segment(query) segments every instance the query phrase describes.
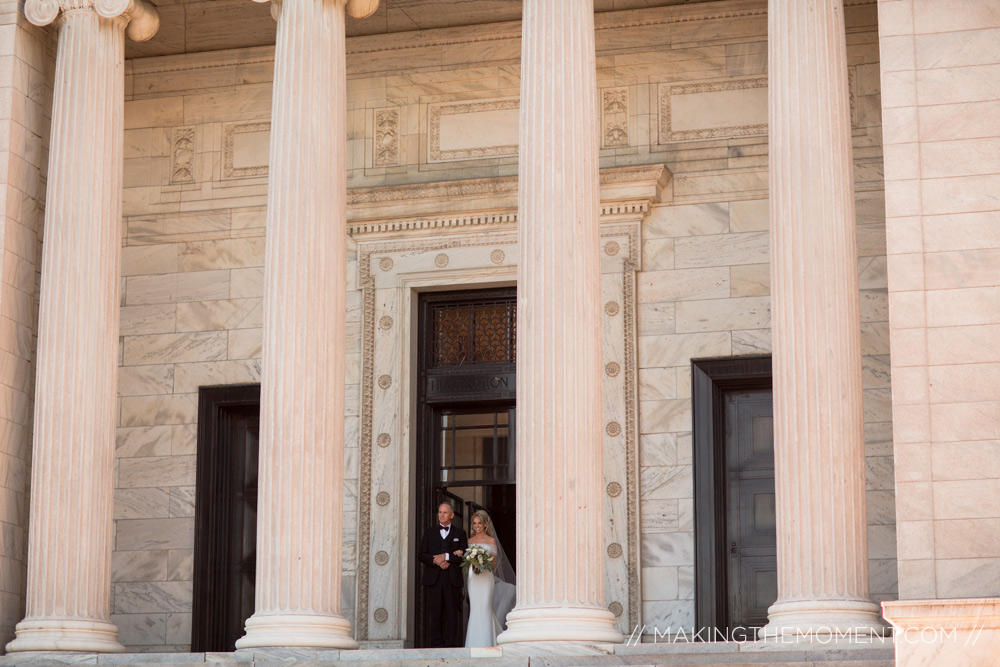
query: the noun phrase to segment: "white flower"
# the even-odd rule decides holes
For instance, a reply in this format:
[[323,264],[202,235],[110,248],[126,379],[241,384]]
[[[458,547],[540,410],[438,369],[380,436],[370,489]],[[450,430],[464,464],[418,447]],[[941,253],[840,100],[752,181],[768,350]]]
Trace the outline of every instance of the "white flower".
[[482,545],[474,544],[468,547],[464,554],[462,567],[466,571],[470,566],[476,575],[480,574],[484,571],[492,571],[493,567],[493,554]]

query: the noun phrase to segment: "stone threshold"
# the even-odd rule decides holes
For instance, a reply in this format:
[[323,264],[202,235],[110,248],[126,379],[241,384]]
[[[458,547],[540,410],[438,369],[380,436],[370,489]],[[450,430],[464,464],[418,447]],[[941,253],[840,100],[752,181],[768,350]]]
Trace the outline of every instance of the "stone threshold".
[[46,665],[160,665],[176,667],[209,663],[226,663],[221,667],[236,667],[280,663],[290,664],[307,663],[314,667],[320,664],[350,663],[355,667],[431,667],[462,667],[476,665],[483,667],[593,667],[619,665],[783,665],[823,663],[861,667],[865,665],[892,665],[894,653],[893,638],[874,637],[852,641],[807,641],[699,642],[663,640],[638,644],[606,644],[544,643],[483,648],[320,650],[292,648],[240,650],[233,652],[185,653],[131,653],[109,654],[46,652],[8,654],[0,658],[0,667],[42,667]]

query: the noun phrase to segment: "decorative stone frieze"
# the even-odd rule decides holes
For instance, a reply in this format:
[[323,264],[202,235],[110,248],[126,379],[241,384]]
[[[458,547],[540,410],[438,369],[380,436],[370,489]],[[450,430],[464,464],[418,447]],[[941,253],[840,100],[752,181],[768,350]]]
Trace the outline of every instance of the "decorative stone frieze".
[[868,599],[868,574],[859,301],[850,121],[846,73],[847,62],[842,0],[771,0],[768,13],[769,27],[771,298],[772,307],[778,599],[770,608],[764,635],[801,635],[845,632],[880,633],[879,608]]
[[110,614],[113,483],[117,391],[124,104],[124,38],[147,39],[155,33],[159,18],[153,6],[137,0],[27,0],[24,13],[34,25],[45,26],[64,13],[59,23],[45,215],[38,339],[28,557],[26,616],[16,627],[16,637],[7,647],[8,651],[122,652]]

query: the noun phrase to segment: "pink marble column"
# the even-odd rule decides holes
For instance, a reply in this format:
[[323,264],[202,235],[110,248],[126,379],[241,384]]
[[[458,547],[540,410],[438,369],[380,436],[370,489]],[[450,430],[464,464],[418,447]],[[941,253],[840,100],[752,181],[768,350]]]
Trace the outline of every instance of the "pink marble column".
[[517,606],[507,618],[508,630],[497,639],[501,643],[555,641],[588,643],[623,641],[604,602],[602,413],[598,131],[593,0],[525,0],[523,7],[522,73],[520,124],[517,396],[517,483],[518,563]]
[[[357,648],[349,622],[340,614],[346,346],[346,126],[345,9],[356,10],[358,0],[286,0],[275,7],[278,21],[272,113],[265,270],[256,591],[256,611],[246,624],[246,635],[236,642],[237,648],[276,647]],[[363,11],[373,11],[378,3],[368,0]]]
[[778,600],[771,607],[764,635],[822,635],[837,631],[880,632],[878,607],[868,599],[864,456],[859,308],[850,117],[847,88],[845,31],[842,0],[769,0],[769,110],[771,266],[778,581]]
[[24,14],[37,26],[59,23],[44,233],[38,339],[28,555],[26,616],[16,627],[16,638],[6,646],[8,651],[122,652],[110,615],[113,476],[117,395],[122,183],[124,128],[124,34],[146,40],[156,32],[158,17],[153,7],[139,2],[27,0]]

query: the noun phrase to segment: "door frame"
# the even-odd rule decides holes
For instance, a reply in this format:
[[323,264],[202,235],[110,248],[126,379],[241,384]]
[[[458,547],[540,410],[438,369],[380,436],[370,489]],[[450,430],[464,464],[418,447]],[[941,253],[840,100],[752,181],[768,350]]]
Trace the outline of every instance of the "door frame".
[[[516,286],[518,250],[516,232],[504,224],[472,230],[451,229],[443,236],[392,238],[368,230],[357,237],[357,284],[360,289],[361,367],[359,386],[360,416],[348,418],[349,441],[358,440],[357,534],[354,548],[346,546],[345,577],[356,576],[355,610],[346,609],[355,624],[356,636],[364,647],[401,648],[412,646],[415,613],[412,563],[417,547],[413,526],[418,401],[417,352],[418,295],[425,292]],[[605,554],[604,597],[625,635],[640,621],[641,595],[639,552],[639,477],[635,275],[641,268],[640,221],[646,214],[647,201],[635,209],[618,200],[605,212],[601,228],[602,293],[608,301],[602,309],[605,439],[604,545],[616,545]]]
[[725,462],[725,425],[724,394],[730,391],[772,389],[772,370],[771,355],[755,355],[718,359],[692,359],[694,516],[695,520],[695,601],[696,628],[710,632],[710,639],[716,630],[723,631],[729,626],[727,598],[728,591],[726,522],[727,492]]

